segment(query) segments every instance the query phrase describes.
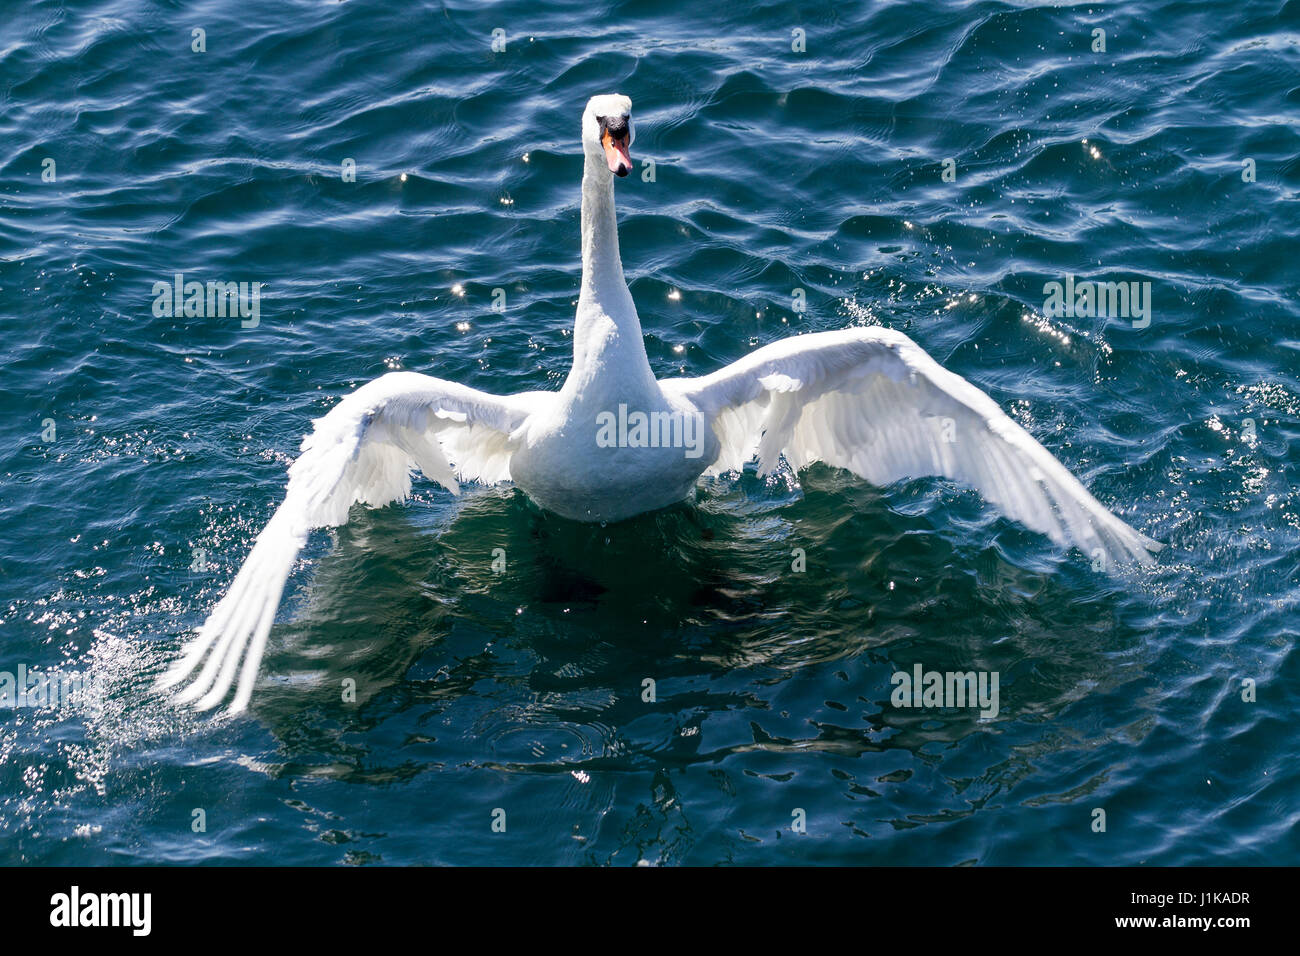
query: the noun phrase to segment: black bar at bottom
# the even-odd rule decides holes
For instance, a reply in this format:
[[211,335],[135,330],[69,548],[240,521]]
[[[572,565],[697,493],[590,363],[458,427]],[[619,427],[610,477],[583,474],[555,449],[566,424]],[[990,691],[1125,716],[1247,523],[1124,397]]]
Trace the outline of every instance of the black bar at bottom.
[[1282,910],[1295,870],[1266,868],[1244,869],[799,868],[614,870],[575,869],[209,868],[16,868],[0,870],[0,913],[9,938],[30,947],[34,936],[163,940],[211,945],[243,941],[374,945],[375,941],[421,933],[436,947],[449,929],[548,936],[557,943],[572,932],[574,944],[680,940],[688,925],[701,924],[730,938],[767,934],[778,923],[788,932],[848,931],[863,944],[966,938],[972,943],[1024,933],[1039,946],[1098,938],[1183,941],[1195,935],[1231,946],[1257,929],[1284,929]]

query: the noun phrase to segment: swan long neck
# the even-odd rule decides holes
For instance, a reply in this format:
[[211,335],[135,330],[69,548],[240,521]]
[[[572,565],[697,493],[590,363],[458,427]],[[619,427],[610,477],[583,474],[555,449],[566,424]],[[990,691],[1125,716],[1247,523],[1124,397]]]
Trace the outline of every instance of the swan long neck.
[[598,145],[594,150],[589,145],[585,150],[581,213],[582,277],[574,331],[574,363],[568,382],[576,390],[585,391],[600,371],[609,379],[620,378],[623,386],[651,386],[654,382],[646,354],[638,315],[624,276],[619,249],[613,176],[608,170]]
[[[600,161],[587,153],[582,184],[581,224],[582,246],[582,279],[581,296],[608,308],[619,309],[625,305],[616,294],[620,291],[626,293],[626,282],[622,268],[618,237],[613,176],[600,168]],[[613,292],[615,301],[607,301]]]

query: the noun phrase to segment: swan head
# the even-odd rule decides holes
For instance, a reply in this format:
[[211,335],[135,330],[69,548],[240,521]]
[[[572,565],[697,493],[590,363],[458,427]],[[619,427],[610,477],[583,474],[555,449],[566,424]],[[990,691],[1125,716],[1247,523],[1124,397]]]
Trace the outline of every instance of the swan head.
[[633,169],[629,150],[635,135],[631,119],[631,99],[619,94],[596,95],[590,99],[584,112],[582,132],[584,149],[587,153],[599,156],[603,155],[608,171],[620,177],[625,177]]

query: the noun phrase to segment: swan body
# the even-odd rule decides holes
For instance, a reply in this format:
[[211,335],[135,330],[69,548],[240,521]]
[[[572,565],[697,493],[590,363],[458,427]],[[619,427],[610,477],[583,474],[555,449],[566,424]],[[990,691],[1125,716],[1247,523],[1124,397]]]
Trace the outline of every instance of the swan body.
[[676,503],[686,496],[709,462],[687,457],[681,447],[598,443],[599,417],[606,412],[617,415],[620,406],[647,415],[683,417],[697,413],[687,400],[666,394],[650,368],[637,312],[622,270],[614,202],[614,171],[602,141],[602,118],[619,117],[626,120],[629,147],[634,135],[630,117],[631,102],[624,96],[595,97],[583,114],[583,139],[585,158],[582,186],[582,279],[575,319],[573,367],[557,397],[528,426],[527,439],[511,458],[511,478],[539,505],[565,517],[579,520],[614,521]]
[[247,707],[285,581],[311,529],[344,524],[354,502],[377,507],[408,497],[413,468],[457,494],[461,479],[489,484],[511,480],[543,508],[578,521],[615,521],[682,501],[703,475],[737,470],[756,457],[761,473],[823,460],[882,486],[904,477],[941,475],[973,485],[1003,513],[1046,535],[1062,547],[1073,545],[1104,561],[1149,563],[1160,546],[1106,510],[1056,459],[979,389],[940,366],[904,334],[877,326],[788,337],[707,376],[657,381],[649,365],[637,312],[622,271],[614,201],[614,178],[631,172],[631,102],[626,96],[594,96],[583,114],[582,283],[575,317],[573,366],[560,392],[528,392],[502,397],[414,372],[391,372],[354,391],[318,421],[289,472],[288,491],[226,593],[180,658],[158,682],[165,689],[189,680],[176,699],[205,710],[221,703],[235,686],[232,713]]

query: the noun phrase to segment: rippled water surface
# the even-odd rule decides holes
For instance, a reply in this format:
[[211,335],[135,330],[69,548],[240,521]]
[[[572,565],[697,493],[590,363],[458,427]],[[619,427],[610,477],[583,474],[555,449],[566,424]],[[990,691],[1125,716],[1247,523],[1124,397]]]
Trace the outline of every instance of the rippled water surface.
[[[98,691],[69,709],[0,709],[0,861],[7,863],[1213,864],[1299,862],[1296,441],[1300,438],[1300,160],[1300,3],[753,3],[167,3],[10,3],[0,24],[0,456],[0,668],[94,673]],[[512,489],[470,489],[458,500],[421,479],[410,507],[355,511],[347,527],[315,535],[290,581],[252,712],[234,720],[179,713],[149,690],[152,678],[220,596],[279,497],[300,436],[342,394],[389,369],[418,369],[495,392],[557,388],[568,370],[578,281],[579,115],[588,96],[616,90],[634,98],[638,173],[617,185],[623,258],[657,374],[702,374],[785,335],[877,322],[905,331],[943,363],[985,389],[1129,523],[1169,545],[1154,568],[1109,574],[992,513],[974,493],[930,479],[877,488],[820,465],[787,482],[737,474],[701,486],[694,502],[604,528],[546,516]],[[1001,712],[896,709],[890,675],[914,667],[999,672]],[[155,316],[153,283],[188,278],[266,282],[256,328],[233,319]],[[1151,282],[1151,321],[1045,315],[1043,285],[1067,277]]]

